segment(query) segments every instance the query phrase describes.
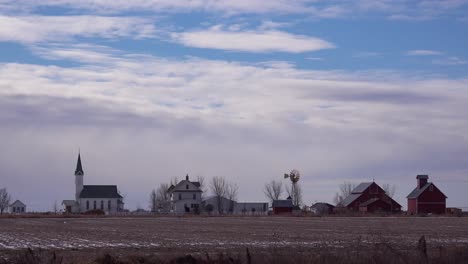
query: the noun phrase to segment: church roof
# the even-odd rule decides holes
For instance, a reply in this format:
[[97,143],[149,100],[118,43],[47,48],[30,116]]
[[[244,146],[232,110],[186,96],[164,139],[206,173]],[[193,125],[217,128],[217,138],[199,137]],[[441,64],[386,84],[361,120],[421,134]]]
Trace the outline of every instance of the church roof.
[[80,152],[78,156],[77,164],[75,172],[75,175],[83,175],[84,173],[82,167],[81,159],[80,156]]
[[124,198],[118,193],[117,186],[115,185],[84,185],[82,190],[80,194],[80,198]]

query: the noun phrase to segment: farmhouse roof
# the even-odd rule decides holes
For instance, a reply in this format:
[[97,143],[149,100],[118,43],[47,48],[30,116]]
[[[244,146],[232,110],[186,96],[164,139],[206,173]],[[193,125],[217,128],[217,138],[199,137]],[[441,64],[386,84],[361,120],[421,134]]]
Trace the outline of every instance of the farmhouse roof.
[[[185,180],[182,180],[174,186],[175,185],[171,185],[168,189],[168,192],[203,192],[200,188],[201,185],[200,182],[193,182],[189,180],[187,175]],[[193,184],[196,188],[196,190],[187,190],[181,186],[185,186],[188,183]]]
[[117,186],[115,185],[84,185],[82,190],[80,194],[80,198],[124,198],[118,193]]
[[25,207],[26,205],[19,200],[17,200],[11,204],[10,207],[14,207],[12,206],[19,207]]
[[[432,185],[436,188],[431,181],[425,184],[425,185],[420,188],[416,187],[407,197],[409,199],[413,199],[417,198],[427,189]],[[447,198],[447,196],[443,195]]]
[[83,175],[84,173],[82,167],[81,159],[80,154],[79,152],[76,168],[75,173],[75,175]]
[[368,188],[370,188],[368,187],[374,183],[372,182],[363,182],[365,183],[361,183],[356,187],[352,190],[352,194],[358,194],[363,192]]

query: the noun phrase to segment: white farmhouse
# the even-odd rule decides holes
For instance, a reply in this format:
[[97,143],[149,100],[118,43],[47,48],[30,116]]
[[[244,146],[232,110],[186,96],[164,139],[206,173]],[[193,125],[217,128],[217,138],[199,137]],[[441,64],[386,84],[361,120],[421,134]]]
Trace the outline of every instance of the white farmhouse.
[[116,185],[85,185],[83,180],[84,174],[82,167],[80,154],[79,153],[75,174],[75,200],[64,200],[62,203],[67,213],[80,213],[95,210],[101,210],[108,214],[112,214],[123,211],[123,198],[119,193]]
[[21,214],[26,212],[26,205],[22,202],[20,200],[16,200],[16,201],[9,205],[9,212],[12,214]]
[[169,186],[168,192],[170,196],[171,208],[171,212],[176,214],[195,213],[200,213],[201,196],[203,191],[200,188],[200,183],[190,181],[187,173],[186,179],[181,181],[178,184]]

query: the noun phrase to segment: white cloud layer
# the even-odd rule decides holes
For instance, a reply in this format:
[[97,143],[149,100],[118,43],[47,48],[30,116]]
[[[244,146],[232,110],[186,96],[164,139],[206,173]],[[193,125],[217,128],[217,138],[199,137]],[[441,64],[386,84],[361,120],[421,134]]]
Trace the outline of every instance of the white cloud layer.
[[145,19],[130,17],[114,17],[92,16],[0,16],[0,41],[11,41],[15,42],[28,43],[52,41],[66,41],[78,37],[122,38],[120,37],[137,38],[142,38],[153,37],[155,33],[155,29],[153,25]]
[[439,51],[431,50],[411,50],[407,52],[407,55],[412,56],[430,56],[443,55],[443,53]]
[[257,52],[282,52],[297,53],[315,51],[334,48],[333,44],[324,40],[314,37],[302,35],[296,35],[285,32],[273,30],[265,31],[243,31],[223,30],[219,25],[206,30],[195,31],[176,33],[172,34],[173,41],[190,47],[216,49],[234,51]]
[[[468,125],[465,121],[468,114],[468,79],[451,80],[424,76],[417,78],[402,75],[397,72],[349,72],[301,70],[288,63],[274,62],[255,64],[198,59],[178,61],[138,54],[128,54],[101,46],[78,44],[59,46],[42,46],[32,51],[47,59],[74,61],[81,66],[67,67],[12,63],[0,63],[0,137],[6,139],[0,157],[0,174],[5,176],[2,180],[16,195],[35,201],[41,200],[42,208],[50,201],[68,198],[73,192],[72,172],[76,154],[72,152],[80,146],[86,150],[87,184],[117,183],[127,196],[127,205],[133,207],[146,201],[150,188],[175,176],[201,174],[208,176],[222,175],[238,183],[241,188],[239,196],[244,200],[264,200],[262,189],[264,183],[295,167],[302,170],[305,201],[331,201],[338,184],[344,180],[365,181],[375,178],[380,183],[396,183],[399,190],[397,199],[404,205],[404,197],[414,186],[414,174],[429,173],[442,189],[450,189],[449,205],[463,201],[463,177],[468,171],[466,164]],[[25,182],[48,193],[38,198],[33,189],[24,188]],[[38,164],[53,164],[36,176]],[[64,187],[57,191],[52,182]]]

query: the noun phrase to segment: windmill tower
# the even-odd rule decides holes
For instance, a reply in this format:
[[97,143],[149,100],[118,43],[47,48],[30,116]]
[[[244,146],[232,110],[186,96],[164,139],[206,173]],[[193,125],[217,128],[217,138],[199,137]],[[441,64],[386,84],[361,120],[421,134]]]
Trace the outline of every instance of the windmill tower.
[[291,182],[291,197],[295,206],[299,206],[298,188],[297,184],[300,178],[300,173],[297,169],[293,169],[289,174],[284,174],[284,177],[285,179],[289,178]]

